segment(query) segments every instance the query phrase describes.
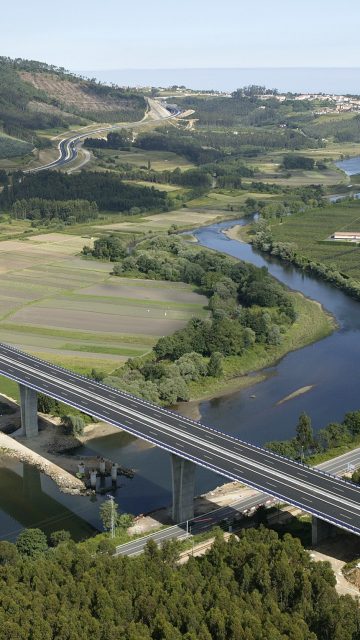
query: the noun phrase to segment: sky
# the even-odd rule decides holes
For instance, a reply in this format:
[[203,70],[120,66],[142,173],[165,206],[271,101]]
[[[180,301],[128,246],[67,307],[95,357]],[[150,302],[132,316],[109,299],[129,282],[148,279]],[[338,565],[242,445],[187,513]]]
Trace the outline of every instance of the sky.
[[18,0],[4,3],[1,10],[1,30],[0,55],[40,60],[75,70],[95,70],[148,68],[279,67],[360,67],[359,29],[360,25],[360,3],[356,0],[236,0],[133,0],[63,0],[59,3],[51,3],[47,0]]

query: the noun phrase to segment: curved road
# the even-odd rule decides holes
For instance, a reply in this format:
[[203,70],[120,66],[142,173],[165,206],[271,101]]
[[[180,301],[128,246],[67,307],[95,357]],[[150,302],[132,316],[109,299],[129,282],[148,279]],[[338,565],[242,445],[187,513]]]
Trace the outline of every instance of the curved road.
[[36,173],[41,171],[60,168],[72,162],[77,158],[80,145],[83,140],[90,136],[96,134],[130,128],[131,129],[136,128],[148,122],[158,122],[176,117],[180,114],[180,111],[172,112],[168,111],[154,100],[148,99],[149,110],[141,121],[128,123],[119,125],[114,125],[88,130],[84,133],[76,133],[71,136],[62,139],[58,144],[59,156],[56,160],[41,166],[26,170],[24,173]]

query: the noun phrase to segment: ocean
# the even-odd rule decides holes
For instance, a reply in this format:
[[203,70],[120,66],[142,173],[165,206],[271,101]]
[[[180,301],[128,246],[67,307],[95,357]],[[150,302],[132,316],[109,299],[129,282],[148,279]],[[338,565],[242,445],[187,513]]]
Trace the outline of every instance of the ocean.
[[175,85],[182,86],[196,90],[215,90],[229,92],[250,84],[255,84],[277,89],[281,92],[318,92],[340,94],[360,94],[360,68],[226,68],[194,69],[129,69],[107,70],[77,70],[76,73],[105,82],[117,84],[121,86],[138,87],[142,86],[167,87]]

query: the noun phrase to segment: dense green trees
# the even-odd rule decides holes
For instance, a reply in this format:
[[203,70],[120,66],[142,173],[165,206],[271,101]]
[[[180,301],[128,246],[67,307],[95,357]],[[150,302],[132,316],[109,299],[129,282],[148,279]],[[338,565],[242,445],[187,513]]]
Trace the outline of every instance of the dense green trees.
[[84,146],[88,148],[107,149],[117,150],[124,149],[128,149],[131,145],[133,135],[131,131],[127,130],[119,131],[110,132],[105,139],[103,138],[86,138],[84,142]]
[[75,437],[83,435],[84,431],[85,423],[83,418],[79,415],[74,415],[71,414],[67,415],[63,415],[61,423],[64,429],[64,431],[67,435],[71,435]]
[[242,531],[239,540],[232,536],[227,544],[219,533],[212,548],[204,557],[192,558],[184,565],[177,565],[178,548],[176,543],[167,543],[160,549],[150,543],[143,555],[135,558],[111,557],[112,549],[99,550],[97,554],[88,552],[84,546],[64,543],[33,558],[2,551],[4,545],[15,547],[9,543],[0,542],[0,570],[1,592],[0,614],[1,636],[4,640],[86,640],[90,637],[96,640],[247,640],[360,640],[360,616],[358,603],[349,596],[339,596],[335,589],[335,577],[328,563],[313,561],[298,541],[287,534],[281,540],[275,532],[262,528]]
[[117,176],[111,173],[87,172],[82,172],[75,174],[68,174],[52,171],[44,171],[34,174],[14,174],[12,187],[5,187],[0,196],[0,208],[13,206],[16,201],[21,200],[33,201],[37,199],[44,201],[85,200],[95,203],[99,209],[113,211],[125,211],[131,213],[133,208],[143,211],[156,209],[162,211],[167,208],[167,197],[165,193],[158,191],[152,187],[142,187],[123,183]]
[[0,169],[0,186],[6,186],[8,183],[8,176],[6,171],[2,169]]
[[313,432],[311,424],[311,420],[309,416],[304,412],[300,415],[298,423],[296,427],[296,439],[300,446],[305,449],[309,449],[313,442]]
[[32,529],[24,529],[19,535],[16,543],[16,547],[20,555],[24,556],[35,557],[39,556],[45,552],[48,547],[47,540],[46,536],[41,529],[36,528]]
[[90,202],[87,200],[76,199],[63,201],[64,200],[49,200],[41,198],[31,198],[27,199],[16,200],[11,207],[11,215],[16,219],[21,219],[38,220],[42,222],[52,222],[57,221],[67,223],[75,223],[86,222],[97,218],[98,214],[98,207],[96,202]]
[[313,170],[315,165],[315,161],[311,158],[304,156],[293,154],[289,154],[284,156],[283,161],[283,166],[285,170],[294,169]]
[[136,141],[136,146],[146,150],[164,151],[168,151],[176,153],[185,157],[190,161],[196,164],[203,164],[215,161],[223,156],[223,152],[211,144],[205,146],[201,137],[195,136],[188,132],[173,130],[164,132],[161,129],[154,132],[140,134]]
[[94,258],[108,260],[112,262],[118,261],[125,257],[127,253],[126,244],[115,234],[111,234],[95,240],[93,249],[87,246],[84,247],[82,253],[85,255],[92,255]]
[[296,427],[296,436],[291,439],[283,441],[273,441],[266,444],[268,448],[275,452],[290,458],[297,459],[302,459],[304,455],[308,457],[318,453],[323,453],[331,449],[345,445],[347,446],[352,444],[357,445],[360,434],[360,410],[347,413],[341,423],[331,423],[314,434],[312,429],[310,417],[303,413],[300,415],[298,423]]

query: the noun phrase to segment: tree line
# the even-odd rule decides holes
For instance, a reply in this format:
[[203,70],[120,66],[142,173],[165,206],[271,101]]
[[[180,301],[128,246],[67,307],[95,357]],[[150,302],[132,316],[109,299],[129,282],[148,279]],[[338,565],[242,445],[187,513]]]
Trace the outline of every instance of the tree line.
[[130,185],[123,182],[114,174],[109,172],[82,172],[71,175],[53,171],[44,171],[34,174],[17,173],[13,175],[13,181],[11,186],[5,186],[3,191],[0,195],[0,209],[12,207],[17,200],[32,200],[36,198],[47,201],[86,200],[96,204],[99,210],[133,213],[138,213],[144,211],[163,211],[167,209],[168,203],[166,194],[151,187],[145,187],[137,185]]
[[270,227],[265,223],[259,225],[252,241],[253,246],[258,249],[275,256],[299,268],[305,273],[309,274],[327,282],[336,287],[355,299],[360,301],[360,282],[336,269],[334,266],[328,266],[320,262],[316,262],[298,252],[297,246],[293,243],[275,241],[272,235]]
[[338,423],[332,422],[314,434],[310,417],[304,413],[300,416],[296,429],[296,434],[294,438],[282,441],[272,441],[267,443],[266,447],[279,454],[296,460],[308,459],[319,453],[325,453],[330,450],[339,447],[358,443],[360,436],[360,410],[346,413],[342,422]]
[[98,207],[96,203],[88,200],[48,200],[41,198],[30,198],[15,201],[11,208],[11,216],[16,219],[25,219],[44,222],[49,221],[60,221],[69,224],[89,221],[97,218],[98,214]]

